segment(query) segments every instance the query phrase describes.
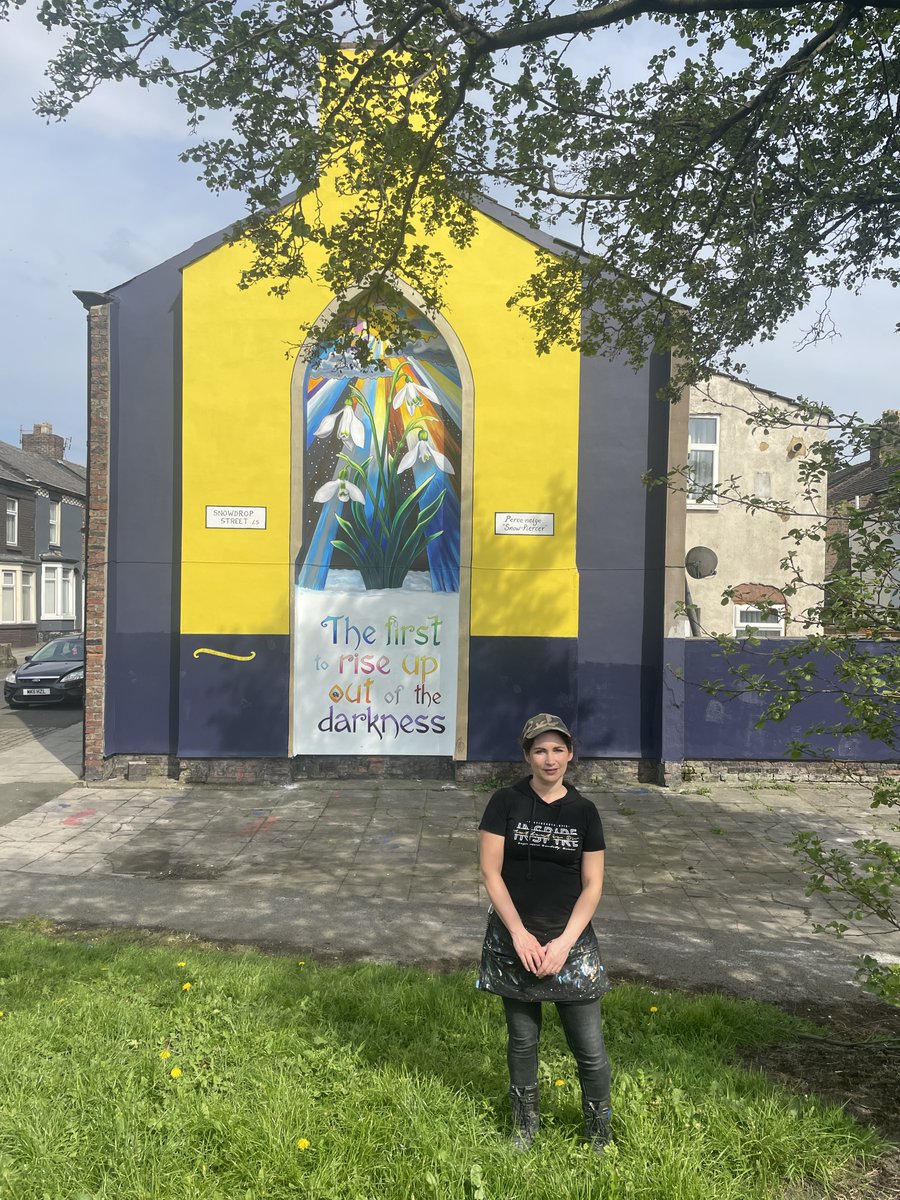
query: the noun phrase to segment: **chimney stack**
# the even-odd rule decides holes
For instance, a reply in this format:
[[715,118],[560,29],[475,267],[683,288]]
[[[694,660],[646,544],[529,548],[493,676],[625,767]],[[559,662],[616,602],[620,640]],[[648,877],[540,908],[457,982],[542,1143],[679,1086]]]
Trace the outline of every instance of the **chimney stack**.
[[65,455],[65,439],[60,435],[53,433],[52,424],[48,422],[34,423],[32,434],[21,432],[21,450],[39,454],[58,461],[63,459]]
[[882,415],[876,423],[877,430],[873,429],[869,452],[869,463],[873,466],[888,465],[888,462],[895,464],[900,460],[900,410],[885,410]]

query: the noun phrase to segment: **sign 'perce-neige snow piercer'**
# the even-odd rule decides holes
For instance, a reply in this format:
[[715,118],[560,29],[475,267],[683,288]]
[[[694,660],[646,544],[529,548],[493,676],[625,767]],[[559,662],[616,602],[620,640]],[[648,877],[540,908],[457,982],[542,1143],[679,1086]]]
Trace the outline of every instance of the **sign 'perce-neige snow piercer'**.
[[508,512],[495,512],[495,535],[532,536],[554,536],[554,513]]

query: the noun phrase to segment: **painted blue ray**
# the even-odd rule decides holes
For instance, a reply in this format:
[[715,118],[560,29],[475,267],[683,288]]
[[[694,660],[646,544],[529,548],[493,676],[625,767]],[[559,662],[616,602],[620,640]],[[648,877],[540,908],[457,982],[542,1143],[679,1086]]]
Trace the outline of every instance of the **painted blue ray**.
[[424,463],[418,459],[411,467],[417,488],[431,476],[431,480],[419,499],[419,508],[424,508],[444,492],[443,502],[426,527],[427,534],[442,531],[441,536],[427,545],[426,550],[433,591],[454,592],[459,591],[460,515],[460,503],[453,481],[456,477],[442,473],[434,463]]

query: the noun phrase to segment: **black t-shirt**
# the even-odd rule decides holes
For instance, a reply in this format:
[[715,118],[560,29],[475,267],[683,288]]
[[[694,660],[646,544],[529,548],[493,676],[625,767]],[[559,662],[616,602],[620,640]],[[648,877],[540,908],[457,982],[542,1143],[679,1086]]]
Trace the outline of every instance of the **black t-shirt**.
[[582,889],[581,854],[605,849],[602,823],[594,804],[583,797],[570,784],[564,797],[551,803],[544,802],[531,788],[529,778],[494,793],[488,803],[479,826],[480,830],[505,837],[505,845],[501,875],[525,927],[540,940],[547,941],[563,932]]

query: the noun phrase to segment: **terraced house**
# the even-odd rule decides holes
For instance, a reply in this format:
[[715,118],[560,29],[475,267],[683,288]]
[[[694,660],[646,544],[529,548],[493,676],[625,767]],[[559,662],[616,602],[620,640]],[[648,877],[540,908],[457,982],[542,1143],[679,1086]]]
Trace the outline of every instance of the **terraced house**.
[[0,600],[0,641],[16,647],[30,646],[63,633],[83,628],[84,541],[86,468],[65,459],[65,440],[47,423],[40,423],[21,435],[20,448],[0,441],[0,504],[5,519],[0,547],[0,579],[3,585]]

